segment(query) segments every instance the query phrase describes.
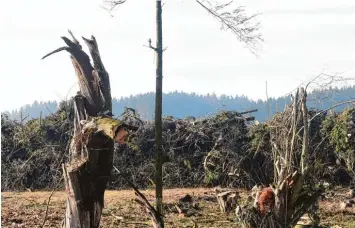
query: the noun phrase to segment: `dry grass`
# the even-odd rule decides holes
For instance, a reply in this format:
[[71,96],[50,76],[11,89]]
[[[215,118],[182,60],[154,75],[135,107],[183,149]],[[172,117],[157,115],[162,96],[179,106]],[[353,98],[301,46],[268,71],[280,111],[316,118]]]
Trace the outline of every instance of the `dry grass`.
[[[2,227],[40,227],[43,221],[46,209],[47,202],[50,192],[2,192],[2,200],[1,223]],[[101,227],[150,227],[150,220],[134,201],[134,192],[130,190],[121,190],[119,191],[107,191],[105,194],[105,207],[102,218]],[[216,201],[205,200],[203,199],[199,201],[202,211],[201,215],[180,218],[176,213],[170,212],[166,209],[166,227],[193,227],[196,220],[198,227],[239,227],[233,220],[233,215],[228,216],[224,215],[219,212],[219,207]],[[345,211],[341,211],[339,207],[339,203],[341,196],[323,201],[320,204],[322,222],[326,224],[335,225],[342,227],[355,227],[355,208],[350,208]],[[48,214],[48,218],[45,227],[60,227],[63,217],[65,209],[65,192],[55,192],[51,199]],[[193,189],[169,189],[164,191],[164,199],[167,204],[175,204],[183,195],[188,194],[203,198],[204,196],[213,195],[213,190],[205,188],[195,188]],[[142,191],[152,203],[154,201],[154,190],[146,190]]]

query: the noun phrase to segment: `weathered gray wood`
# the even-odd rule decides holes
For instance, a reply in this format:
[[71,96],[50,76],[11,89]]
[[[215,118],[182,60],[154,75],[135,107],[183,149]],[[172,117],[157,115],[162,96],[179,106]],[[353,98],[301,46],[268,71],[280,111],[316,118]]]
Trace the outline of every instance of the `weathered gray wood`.
[[[111,172],[114,146],[114,137],[108,137],[107,134],[91,132],[89,131],[83,132],[82,121],[98,116],[104,113],[112,113],[112,101],[111,97],[109,76],[104,67],[100,56],[96,40],[93,36],[89,39],[83,38],[89,49],[93,62],[92,67],[89,56],[83,51],[81,46],[70,31],[73,41],[65,37],[61,37],[67,45],[52,52],[43,57],[44,58],[55,53],[65,50],[69,52],[78,80],[80,91],[74,98],[74,135],[71,141],[69,152],[69,162],[63,165],[63,172],[67,194],[66,212],[63,226],[67,228],[75,228],[79,227],[86,228],[95,228],[99,227],[102,210],[104,206],[104,192]],[[113,124],[108,121],[108,125]]]

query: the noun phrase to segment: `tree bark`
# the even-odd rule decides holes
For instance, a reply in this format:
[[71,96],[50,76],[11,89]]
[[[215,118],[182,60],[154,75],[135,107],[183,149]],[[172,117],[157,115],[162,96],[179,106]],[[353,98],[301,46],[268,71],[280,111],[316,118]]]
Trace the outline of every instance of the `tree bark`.
[[67,195],[66,212],[65,219],[63,223],[63,227],[71,228],[75,227],[90,228],[98,228],[100,222],[102,210],[104,206],[104,192],[111,173],[114,145],[114,140],[118,138],[119,140],[127,134],[122,134],[122,124],[117,120],[113,120],[102,116],[104,112],[109,116],[112,112],[112,106],[109,76],[105,69],[100,56],[96,40],[93,36],[89,39],[83,38],[90,51],[91,56],[93,61],[93,65],[91,65],[89,56],[83,51],[81,46],[69,30],[73,40],[72,41],[65,37],[61,37],[67,45],[56,50],[43,57],[44,58],[55,53],[65,50],[69,52],[78,80],[80,91],[74,98],[74,133],[69,150],[69,161],[62,166]]
[[161,0],[156,0],[156,37],[157,35],[156,48],[157,59],[156,66],[156,88],[155,111],[155,123],[156,129],[155,127],[156,143],[155,147],[156,153],[156,178],[155,182],[156,186],[156,208],[159,213],[162,213],[162,199],[163,197],[162,192],[163,188],[162,177],[162,166],[163,162],[162,143],[162,72],[163,72],[162,68],[163,64],[162,31],[162,13]]

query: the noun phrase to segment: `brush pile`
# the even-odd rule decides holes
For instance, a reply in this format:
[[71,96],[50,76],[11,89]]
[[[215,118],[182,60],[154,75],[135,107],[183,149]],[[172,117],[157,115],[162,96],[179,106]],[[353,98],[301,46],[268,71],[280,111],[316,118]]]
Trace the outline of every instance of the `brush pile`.
[[45,118],[33,119],[25,123],[10,120],[6,115],[1,114],[1,191],[10,190],[39,189],[52,189],[62,184],[62,177],[61,164],[67,160],[66,150],[73,127],[71,119],[72,115],[70,103],[62,102],[57,112],[54,114]]
[[327,116],[323,122],[321,133],[323,139],[324,137],[325,144],[324,148],[328,151],[332,151],[332,158],[336,161],[329,165],[326,174],[327,177],[332,177],[334,182],[341,183],[349,183],[354,180],[355,174],[355,108],[351,108],[349,109],[345,109],[342,113],[334,114]]
[[[169,187],[186,187],[207,186],[244,187],[251,188],[257,184],[269,185],[274,182],[274,161],[273,156],[275,133],[279,134],[284,140],[290,128],[290,114],[292,110],[291,105],[283,112],[277,114],[269,121],[265,123],[254,122],[249,113],[241,113],[233,111],[223,111],[211,116],[200,118],[188,117],[184,119],[179,119],[169,116],[165,117],[163,123],[164,177],[164,186]],[[73,127],[72,121],[73,117],[72,101],[62,102],[57,112],[47,117],[20,122],[10,120],[2,113],[2,135],[1,139],[2,159],[2,190],[51,189],[55,186],[62,186],[62,175],[61,164],[67,161],[68,140],[71,136]],[[354,175],[354,148],[355,136],[354,123],[355,109],[348,109],[339,114],[327,115],[318,110],[308,110],[308,119],[312,119],[309,128],[309,170],[311,174],[307,180],[314,181],[322,179],[333,184],[349,185]],[[128,145],[116,145],[116,151],[114,155],[114,165],[130,176],[132,181],[140,188],[150,187],[154,186],[154,167],[155,157],[154,150],[155,130],[153,121],[142,121],[133,109],[127,108],[120,118],[124,123],[139,127],[138,131],[131,136]],[[110,190],[129,187],[125,181],[114,173],[109,185]],[[295,139],[294,147],[295,155],[294,164],[298,166],[301,153],[301,138],[303,134],[302,129]],[[297,127],[298,131],[302,127],[301,118]]]
[[[251,117],[246,117],[241,113],[229,111],[227,112],[221,112],[212,117],[197,119],[193,117],[189,117],[184,119],[176,119],[172,117],[166,117],[163,121],[163,151],[165,155],[164,162],[164,181],[165,185],[171,187],[175,186],[184,187],[188,187],[206,185],[214,185],[247,186],[255,183],[250,183],[252,168],[248,162],[252,157],[248,151],[248,145],[249,141],[248,132],[248,122],[254,119]],[[130,174],[139,187],[145,187],[148,182],[153,184],[154,170],[154,150],[155,130],[153,122],[146,122],[140,121],[138,116],[133,112],[126,110],[122,119],[131,125],[138,124],[140,128],[131,139],[129,144],[117,147],[114,163]],[[112,185],[125,185],[117,182]]]

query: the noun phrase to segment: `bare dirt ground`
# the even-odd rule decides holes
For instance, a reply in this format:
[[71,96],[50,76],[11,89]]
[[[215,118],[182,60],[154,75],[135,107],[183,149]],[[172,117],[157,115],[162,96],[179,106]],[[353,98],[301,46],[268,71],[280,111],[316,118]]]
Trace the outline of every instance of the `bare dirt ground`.
[[[234,220],[233,213],[229,216],[220,213],[218,204],[213,197],[214,193],[213,189],[203,188],[196,188],[192,189],[170,189],[164,190],[164,200],[167,205],[165,209],[165,221],[166,227],[194,227],[195,221],[199,227],[238,227],[238,225]],[[2,227],[41,227],[45,216],[48,198],[52,192],[2,192],[2,196],[1,223]],[[105,196],[105,206],[101,223],[101,227],[150,227],[150,220],[145,213],[134,200],[135,196],[133,190],[122,190],[118,191],[106,191]],[[343,192],[339,190],[334,197],[328,198],[320,202],[320,214],[323,225],[338,225],[338,227],[355,227],[355,207],[348,208],[344,210],[340,210],[340,202],[344,199]],[[64,192],[55,192],[52,197],[48,209],[48,215],[44,227],[60,227],[65,211],[65,201],[66,197]],[[186,193],[199,198],[198,202],[201,209],[198,214],[188,217],[182,217],[175,213],[171,210],[181,197],[185,196]],[[145,194],[149,201],[154,202],[154,190],[145,190],[141,192]],[[240,190],[242,197],[246,191]]]

